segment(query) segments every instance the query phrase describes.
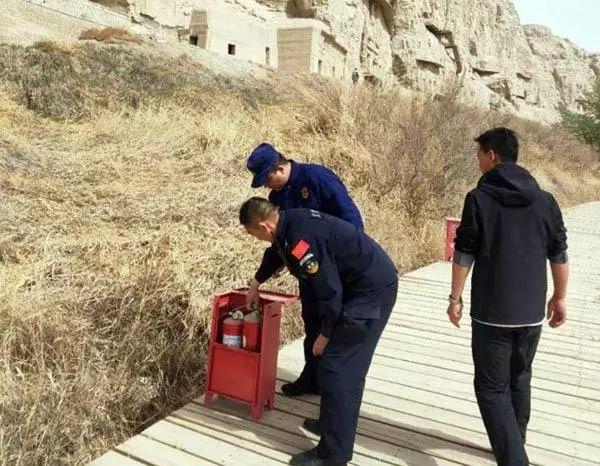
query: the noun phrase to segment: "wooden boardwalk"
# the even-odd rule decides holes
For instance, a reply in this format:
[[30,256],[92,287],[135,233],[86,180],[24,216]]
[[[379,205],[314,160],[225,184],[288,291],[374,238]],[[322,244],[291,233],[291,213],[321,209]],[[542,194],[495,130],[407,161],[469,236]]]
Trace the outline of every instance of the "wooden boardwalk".
[[[450,276],[450,263],[436,263],[401,277],[398,301],[390,322],[380,342],[369,373],[352,465],[494,465],[473,393],[469,317],[465,317],[460,330],[451,326],[445,315]],[[571,273],[568,301],[568,323],[557,331],[545,326],[534,366],[532,413],[527,448],[532,464],[564,466],[600,464],[600,201],[570,209],[565,216],[569,234]],[[304,418],[318,416],[318,398],[291,399],[277,395],[275,412],[267,412],[260,423],[251,422],[247,408],[219,399],[210,407],[205,407],[199,398],[93,462],[94,466],[113,465],[198,465],[202,464],[245,465],[286,464],[291,453],[311,448],[317,438],[300,427]],[[294,379],[302,365],[302,349],[299,340],[281,350],[279,359],[278,384]]]

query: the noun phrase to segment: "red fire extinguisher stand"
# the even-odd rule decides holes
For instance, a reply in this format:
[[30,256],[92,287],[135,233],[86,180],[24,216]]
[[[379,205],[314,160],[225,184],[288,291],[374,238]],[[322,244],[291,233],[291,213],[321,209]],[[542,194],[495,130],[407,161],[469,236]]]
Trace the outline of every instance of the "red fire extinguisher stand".
[[445,244],[444,261],[452,261],[454,252],[454,240],[455,242],[457,228],[459,227],[461,219],[459,218],[447,217],[445,220],[446,231]]
[[246,313],[250,312],[245,309],[246,289],[236,289],[224,294],[215,296],[213,303],[213,316],[206,381],[205,404],[210,404],[216,395],[250,405],[252,417],[258,421],[262,416],[265,405],[274,410],[274,399],[280,331],[280,323],[283,306],[297,300],[298,296],[266,292],[260,292],[260,306],[262,317],[259,351],[249,351],[245,349],[227,346],[223,344],[222,324],[225,317],[234,309],[239,309]]

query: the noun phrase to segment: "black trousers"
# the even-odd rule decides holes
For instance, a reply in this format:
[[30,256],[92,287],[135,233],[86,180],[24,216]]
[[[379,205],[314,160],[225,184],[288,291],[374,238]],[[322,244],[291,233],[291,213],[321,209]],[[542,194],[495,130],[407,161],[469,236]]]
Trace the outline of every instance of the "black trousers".
[[542,330],[542,326],[512,328],[501,328],[482,324],[472,321],[472,351],[475,375],[474,380],[475,393],[480,411],[498,466],[527,466],[529,462],[524,448],[531,407],[531,387],[532,365]]
[[305,337],[303,343],[305,361],[305,365],[299,379],[300,382],[305,389],[310,392],[318,392],[317,372],[320,358],[314,356],[312,352],[314,343],[319,334],[321,329],[321,324],[316,299],[308,283],[300,278],[299,285],[302,315],[305,333]]
[[396,299],[398,282],[396,282],[380,291],[378,298],[380,313],[379,319],[348,319],[343,317],[333,330],[332,335],[319,364],[318,378],[321,397],[320,414],[319,418],[322,434],[317,450],[319,458],[333,459],[342,463],[352,460],[355,437],[366,377],[376,346],[387,323]]

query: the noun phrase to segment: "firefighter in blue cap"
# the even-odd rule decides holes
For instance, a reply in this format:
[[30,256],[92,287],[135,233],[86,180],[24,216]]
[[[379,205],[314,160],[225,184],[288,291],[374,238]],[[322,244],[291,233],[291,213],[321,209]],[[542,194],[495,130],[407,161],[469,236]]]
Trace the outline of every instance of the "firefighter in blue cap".
[[[247,168],[253,173],[252,188],[265,187],[271,189],[268,200],[283,210],[298,208],[308,208],[323,212],[342,219],[352,224],[361,231],[364,227],[360,213],[341,180],[330,170],[320,165],[300,163],[287,159],[268,143],[262,143],[253,150],[247,162]],[[317,368],[319,359],[312,352],[312,347],[319,331],[320,321],[314,294],[304,278],[299,278],[299,285],[305,334],[304,346],[305,366],[299,378],[294,382],[282,385],[282,392],[287,396],[299,396],[303,394],[318,394]],[[265,272],[269,267],[270,256],[265,256],[251,283],[248,295],[248,304],[257,300],[259,287],[268,277]]]
[[313,294],[317,311],[320,317],[320,327],[310,352],[321,357],[318,372],[321,399],[319,420],[307,419],[304,423],[304,428],[321,436],[317,448],[293,455],[290,464],[309,466],[333,466],[344,465],[352,459],[354,442],[366,376],[378,341],[387,322],[396,299],[398,281],[396,268],[384,250],[361,230],[338,218],[310,209],[295,209],[281,210],[266,199],[254,197],[244,203],[240,210],[240,222],[249,234],[272,245],[265,252],[268,265],[263,271],[267,279],[280,267],[286,266],[293,275],[302,279]]

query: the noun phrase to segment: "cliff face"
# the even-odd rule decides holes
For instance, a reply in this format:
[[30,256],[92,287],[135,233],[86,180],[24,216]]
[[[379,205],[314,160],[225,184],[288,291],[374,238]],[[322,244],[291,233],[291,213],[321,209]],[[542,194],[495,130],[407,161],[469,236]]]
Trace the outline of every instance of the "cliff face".
[[[396,81],[407,87],[430,94],[441,92],[452,82],[461,83],[461,95],[466,101],[482,106],[504,109],[534,119],[552,121],[557,117],[556,108],[560,103],[577,110],[582,95],[599,72],[599,56],[585,52],[567,40],[556,37],[548,28],[537,26],[522,26],[515,8],[510,0],[396,0],[391,7],[391,21],[376,23],[379,27],[387,26],[392,47],[386,47],[387,34],[346,34],[349,18],[364,17],[383,2],[363,0],[331,0],[316,8],[317,14],[328,19],[340,40],[358,44],[365,53],[359,56],[360,67],[378,75],[386,82]],[[359,23],[368,32],[374,29],[372,18]],[[370,61],[375,61],[379,66],[373,67]]]
[[574,110],[579,110],[581,97],[595,78],[600,75],[600,54],[591,54],[578,47],[568,40],[556,37],[548,27],[528,25],[524,29],[530,48],[534,57],[534,67],[539,76],[538,80],[541,98],[541,104],[549,108],[554,103],[564,103]]
[[536,105],[536,93],[534,59],[514,7],[509,0],[400,0],[396,3],[395,14],[396,26],[393,39],[393,49],[395,66],[394,73],[397,78],[408,85],[429,93],[439,92],[448,80],[456,80],[463,84],[463,93],[466,98],[480,105],[496,107],[512,107],[516,109]]
[[[459,83],[463,100],[480,106],[504,109],[536,120],[551,121],[557,118],[557,105],[562,104],[577,111],[583,93],[600,72],[600,57],[583,50],[567,40],[556,37],[544,26],[522,26],[511,0],[222,0],[228,5],[269,21],[270,16],[307,17],[323,20],[336,40],[347,49],[347,79],[354,68],[387,84],[394,83],[428,94],[441,93],[451,83]],[[184,27],[186,19],[192,9],[202,6],[203,0],[128,0],[133,16],[152,19],[161,24]]]

